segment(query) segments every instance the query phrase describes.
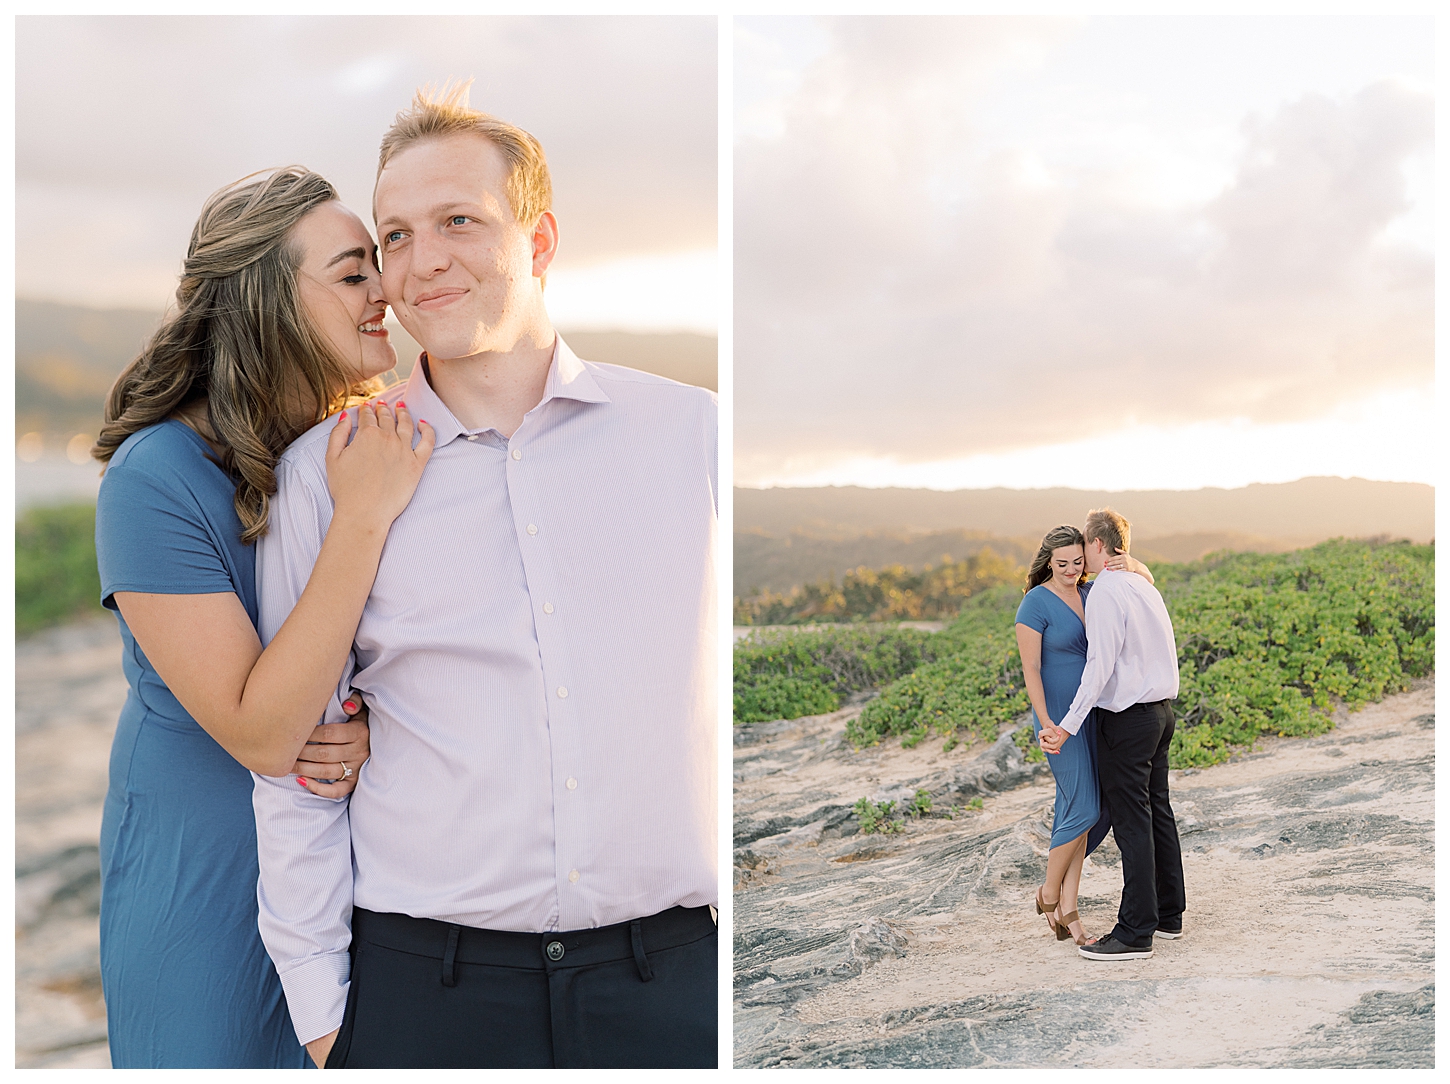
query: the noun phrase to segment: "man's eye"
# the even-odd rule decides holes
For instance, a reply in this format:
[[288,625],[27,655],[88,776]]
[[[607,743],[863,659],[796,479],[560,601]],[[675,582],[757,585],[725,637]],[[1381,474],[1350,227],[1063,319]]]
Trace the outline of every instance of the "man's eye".
[[455,215],[450,220],[452,225],[459,226],[466,224],[468,220],[467,216],[459,215]]
[[397,242],[401,239],[403,235],[401,231],[393,231],[386,235],[384,239],[386,243],[392,244]]

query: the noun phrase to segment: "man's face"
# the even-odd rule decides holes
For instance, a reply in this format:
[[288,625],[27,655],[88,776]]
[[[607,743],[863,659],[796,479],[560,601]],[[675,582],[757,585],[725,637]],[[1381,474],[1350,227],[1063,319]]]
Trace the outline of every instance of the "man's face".
[[1084,551],[1088,573],[1094,575],[1102,571],[1105,566],[1108,555],[1104,542],[1100,539],[1086,542]]
[[534,305],[539,304],[537,276],[546,271],[550,250],[538,269],[534,239],[516,222],[506,192],[507,165],[500,151],[487,139],[470,133],[422,140],[397,154],[382,172],[375,188],[374,207],[382,261],[382,291],[401,323],[434,359],[444,360],[513,348]]

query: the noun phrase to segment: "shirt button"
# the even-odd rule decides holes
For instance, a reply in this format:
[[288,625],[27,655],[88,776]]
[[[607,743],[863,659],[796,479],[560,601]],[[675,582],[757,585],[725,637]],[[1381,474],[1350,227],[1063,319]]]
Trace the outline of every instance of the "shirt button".
[[472,442],[476,442],[479,437],[475,434],[471,434],[466,436],[466,440]]
[[571,883],[577,883],[580,875],[577,870],[571,870],[568,876]]
[[538,529],[536,525],[531,523],[527,525],[526,530],[529,535],[535,535],[538,533]]
[[559,686],[557,690],[557,696],[560,698],[567,698],[568,694],[567,688],[563,686]]
[[576,789],[578,784],[576,778],[570,777],[566,782],[566,787],[571,791]]
[[512,458],[516,461],[521,460],[521,451],[518,449],[513,449],[511,453]]
[[549,614],[553,614],[555,609],[552,603],[546,601],[542,608],[544,613]]

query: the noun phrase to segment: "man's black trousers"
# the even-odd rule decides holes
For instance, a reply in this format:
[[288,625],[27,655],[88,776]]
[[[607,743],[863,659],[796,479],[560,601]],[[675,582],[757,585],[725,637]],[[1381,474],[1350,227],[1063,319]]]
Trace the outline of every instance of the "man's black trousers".
[[653,916],[598,929],[546,934],[489,931],[401,915],[354,909],[351,984],[344,1020],[327,1063],[327,1068],[482,1068],[529,1067],[714,1068],[717,1064],[717,931],[708,908],[674,908]]
[[1111,815],[1113,835],[1122,855],[1124,886],[1117,924],[1110,935],[1121,943],[1135,947],[1150,947],[1155,929],[1179,927],[1186,904],[1180,843],[1168,792],[1168,750],[1174,730],[1174,718],[1169,701],[1136,704],[1118,713],[1098,709],[1098,767],[1101,793]]

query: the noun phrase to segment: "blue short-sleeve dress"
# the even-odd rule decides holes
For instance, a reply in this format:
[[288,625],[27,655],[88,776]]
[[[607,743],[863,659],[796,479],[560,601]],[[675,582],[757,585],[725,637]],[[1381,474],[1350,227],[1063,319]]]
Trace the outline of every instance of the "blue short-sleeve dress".
[[[1060,723],[1070,708],[1078,690],[1086,662],[1087,642],[1084,624],[1075,611],[1045,585],[1039,585],[1026,592],[1014,620],[1042,634],[1041,672],[1047,711],[1054,722]],[[1088,831],[1087,853],[1091,853],[1105,837],[1110,824],[1100,797],[1097,767],[1096,714],[1090,711],[1077,735],[1067,739],[1060,752],[1047,758],[1057,784],[1051,847],[1063,846]],[[1085,607],[1091,584],[1078,588]],[[1033,710],[1034,734],[1040,733],[1041,723]]]
[[[303,1068],[311,1064],[292,1029],[278,978],[258,933],[258,864],[251,775],[191,718],[152,667],[117,610],[123,642],[123,666],[130,688],[113,740],[101,833],[101,965],[113,1067]],[[117,449],[105,473],[98,498],[96,537],[103,605],[116,610],[113,593],[123,591],[175,594],[235,593],[255,624],[254,548],[241,544],[233,482],[214,461],[203,438],[179,421],[169,420],[133,434]]]

